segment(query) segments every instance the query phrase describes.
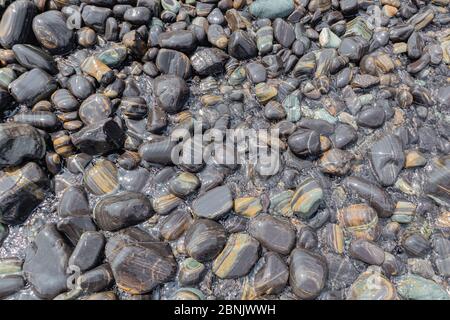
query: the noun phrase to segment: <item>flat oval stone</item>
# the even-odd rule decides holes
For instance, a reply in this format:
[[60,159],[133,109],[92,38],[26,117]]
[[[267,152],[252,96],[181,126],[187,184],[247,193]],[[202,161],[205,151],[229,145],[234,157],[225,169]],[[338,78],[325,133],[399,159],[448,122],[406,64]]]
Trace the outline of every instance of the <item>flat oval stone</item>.
[[308,155],[317,155],[320,151],[320,135],[316,131],[307,129],[297,129],[293,134],[289,136],[288,141],[288,145],[294,154],[301,156]]
[[245,233],[233,233],[228,239],[226,246],[220,254],[214,261],[212,269],[215,275],[222,279],[229,279],[238,278],[248,274],[258,258],[259,250],[259,242],[247,234]]
[[4,49],[8,49],[16,44],[25,43],[28,41],[32,31],[32,21],[37,11],[33,2],[24,0],[18,0],[12,2],[6,9],[2,15],[0,23],[0,43]]
[[269,0],[259,0],[252,2],[249,8],[250,13],[254,16],[260,18],[267,18],[271,19],[278,18],[282,18],[286,17],[291,14],[294,9],[294,1],[290,0],[281,0],[276,2]]
[[357,193],[359,196],[368,201],[368,202],[377,212],[381,217],[389,217],[393,214],[394,208],[394,203],[386,192],[382,189],[366,180],[362,178],[352,176],[345,179],[344,184],[345,187]]
[[116,284],[123,290],[131,294],[142,294],[150,292],[157,286],[173,279],[176,275],[177,265],[176,261],[172,254],[169,244],[161,242],[148,243],[140,241],[139,243],[132,243],[120,245],[115,251],[117,251],[112,258],[107,252],[107,259],[109,260]]
[[139,7],[133,7],[126,10],[123,17],[125,21],[127,21],[135,25],[140,25],[148,23],[152,16],[152,13],[150,9],[146,7],[142,6],[137,6]]
[[23,66],[29,69],[39,68],[51,74],[54,74],[58,72],[54,58],[39,48],[32,45],[21,44],[17,44],[12,47],[16,60]]
[[69,52],[73,47],[75,43],[73,40],[75,34],[66,25],[65,17],[61,12],[54,10],[50,10],[36,16],[33,20],[33,25],[32,25],[35,36],[41,45],[53,54],[64,54]]
[[[29,162],[21,167],[13,167],[0,171],[0,221],[11,225],[15,225],[23,223],[37,206],[43,201],[49,184],[49,180],[43,170],[35,162]],[[9,153],[13,156],[17,156],[17,154]]]
[[232,209],[233,205],[233,200],[232,195],[230,189],[226,186],[220,186],[208,191],[195,200],[192,204],[192,209],[194,214],[199,217],[211,219],[217,219],[221,217],[227,213]]
[[74,96],[79,99],[85,99],[94,93],[95,89],[92,83],[85,77],[81,75],[74,75],[69,78],[67,87]]
[[361,274],[360,275],[351,286],[349,291],[348,300],[396,300],[397,296],[395,288],[393,284],[384,276],[378,271],[369,269]]
[[118,194],[106,196],[99,201],[94,207],[93,214],[95,220],[100,229],[108,231],[116,231],[142,222],[150,218],[154,213],[149,199],[141,193],[131,192],[126,191]]
[[163,238],[170,241],[178,239],[188,228],[192,222],[192,218],[189,212],[182,210],[176,210],[172,212],[164,219],[160,228],[160,231]]
[[385,255],[384,251],[379,246],[372,242],[367,240],[361,239],[357,239],[359,240],[352,241],[349,248],[349,252],[351,257],[362,261],[370,265],[382,265],[385,259]]
[[293,227],[287,220],[283,220],[280,218],[276,218],[266,214],[261,214],[251,219],[248,228],[248,232],[265,247],[270,250],[285,255],[289,254],[294,245],[296,236]]
[[290,258],[290,262],[289,266],[290,272],[289,282],[293,291],[299,298],[308,300],[316,298],[324,288],[326,282],[328,270],[326,261],[324,257],[318,254],[302,249],[297,248],[292,251]]
[[209,261],[215,258],[222,250],[226,242],[226,232],[222,225],[214,221],[206,219],[198,219],[190,226],[186,233],[185,240],[184,242],[186,247],[187,253],[192,257],[201,262]]
[[85,186],[88,191],[96,195],[102,195],[110,193],[118,189],[117,169],[115,165],[111,162],[102,158],[101,160],[96,162],[93,166],[90,167],[85,171],[83,180]]

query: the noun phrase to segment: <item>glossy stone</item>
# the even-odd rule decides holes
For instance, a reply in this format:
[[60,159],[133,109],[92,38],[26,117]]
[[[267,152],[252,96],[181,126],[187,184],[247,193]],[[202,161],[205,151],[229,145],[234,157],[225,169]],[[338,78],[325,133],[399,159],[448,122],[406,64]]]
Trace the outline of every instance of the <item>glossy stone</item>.
[[33,242],[27,249],[25,260],[23,268],[26,278],[31,284],[37,295],[43,298],[50,299],[54,298],[58,294],[67,290],[67,277],[66,270],[69,258],[72,250],[58,231],[53,224],[48,224],[41,230]]
[[64,16],[61,12],[54,10],[47,11],[36,16],[33,20],[32,28],[37,39],[42,46],[54,54],[64,54],[70,51],[74,45],[73,39],[74,35],[73,31],[67,28]]
[[103,230],[110,231],[116,231],[142,222],[148,219],[153,215],[153,211],[150,200],[142,194],[133,192],[124,192],[117,194],[103,197],[95,206],[93,212],[93,216],[98,227]]
[[307,300],[313,299],[318,296],[323,289],[324,288],[327,277],[328,270],[326,261],[324,257],[318,254],[302,249],[294,249],[291,254],[290,259],[290,267],[289,265],[290,273],[289,282],[293,291],[299,298]]
[[275,218],[265,213],[251,219],[248,228],[248,232],[265,247],[272,251],[286,255],[290,253],[295,241],[295,234],[294,230],[289,222],[280,218]]
[[226,186],[220,186],[208,191],[193,201],[192,208],[194,214],[199,217],[211,219],[217,219],[221,217],[230,211],[233,205],[233,200],[232,195],[230,189]]
[[370,150],[370,158],[373,170],[379,182],[384,186],[388,186],[394,184],[404,164],[405,158],[402,145],[398,139],[398,138],[392,135],[386,135],[375,143]]
[[11,48],[13,45],[27,42],[32,31],[31,27],[32,25],[32,21],[37,11],[35,6],[31,1],[19,0],[11,3],[3,13],[0,23],[0,43],[3,48]]
[[51,95],[57,88],[56,81],[48,74],[44,71],[40,69],[35,68],[25,73],[20,76],[10,84],[10,90],[11,94],[17,102],[32,105],[41,100],[45,99]]
[[0,168],[20,165],[27,160],[38,160],[43,158],[45,154],[46,143],[42,134],[36,129],[28,124],[8,123],[0,124],[0,153],[1,157],[0,162]]
[[41,168],[35,162],[29,162],[21,167],[14,167],[8,168],[0,172],[0,220],[6,224],[15,225],[23,223],[34,209],[40,204],[44,197],[49,184],[48,178]]
[[320,185],[315,180],[311,178],[306,178],[297,188],[294,194],[290,203],[293,212],[300,215],[301,217],[308,218],[312,216],[316,212],[322,201],[323,197],[323,191]]
[[248,274],[258,258],[259,250],[259,242],[247,234],[245,233],[233,233],[228,239],[224,249],[214,261],[212,268],[213,273],[222,279],[227,279],[238,278]]
[[185,242],[186,250],[190,256],[201,262],[209,261],[215,258],[220,253],[226,242],[226,233],[224,228],[218,223],[214,221],[206,219],[198,219],[189,227],[186,233]]

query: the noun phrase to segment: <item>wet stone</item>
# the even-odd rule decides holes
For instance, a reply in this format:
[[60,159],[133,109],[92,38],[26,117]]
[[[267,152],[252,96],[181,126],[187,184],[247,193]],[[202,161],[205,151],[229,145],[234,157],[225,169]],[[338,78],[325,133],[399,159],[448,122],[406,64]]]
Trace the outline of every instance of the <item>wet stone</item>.
[[326,261],[324,257],[318,254],[302,249],[295,249],[291,252],[289,270],[290,274],[289,281],[293,291],[299,298],[307,300],[313,299],[318,296],[324,287],[327,278],[328,270]]
[[[177,269],[177,265],[168,244],[162,242],[143,240],[144,241],[132,240],[125,241],[119,238],[115,241],[110,239],[107,244],[106,257],[110,263],[114,278],[118,286],[123,290],[132,294],[141,294],[149,292],[159,285],[173,279]],[[110,244],[111,250],[107,249]]]
[[222,225],[214,221],[206,219],[198,219],[187,230],[185,238],[185,244],[188,255],[201,262],[209,261],[215,258],[220,253],[226,242],[226,233]]
[[176,210],[172,212],[164,219],[160,228],[160,232],[164,239],[169,240],[174,240],[179,238],[186,230],[190,225],[192,223],[192,219],[191,214],[184,210]]
[[233,205],[233,200],[232,195],[230,189],[226,186],[221,186],[210,190],[196,199],[192,205],[192,209],[194,214],[199,217],[211,219],[217,219],[221,217],[230,211]]
[[124,192],[117,194],[103,197],[94,207],[93,214],[94,219],[97,225],[101,230],[114,231],[122,229],[142,222],[150,218],[154,214],[150,200],[140,193],[130,192]]
[[375,143],[370,150],[370,158],[373,170],[379,182],[384,186],[388,186],[394,184],[404,164],[405,159],[402,145],[397,137],[390,135],[386,135]]
[[39,68],[51,74],[57,73],[56,63],[53,57],[44,51],[37,47],[32,45],[21,44],[17,44],[12,47],[16,60],[23,66],[29,69]]
[[33,20],[32,28],[37,39],[42,46],[54,54],[65,54],[73,48],[74,43],[73,39],[74,35],[73,31],[67,28],[65,19],[62,13],[55,10],[51,10],[37,15]]
[[10,84],[10,90],[11,94],[17,102],[32,105],[41,100],[43,100],[50,96],[57,88],[56,81],[48,74],[44,71],[40,69],[35,68],[25,73],[20,76]]
[[354,177],[348,177],[344,182],[345,187],[355,192],[362,198],[367,200],[370,205],[374,208],[381,217],[387,217],[391,216],[394,210],[394,205],[388,194],[385,191],[374,184],[362,178]]
[[13,167],[5,169],[0,172],[0,218],[1,222],[13,225],[21,224],[26,220],[31,213],[44,199],[47,188],[49,184],[49,180],[43,170],[35,162],[29,162],[21,167]]
[[254,287],[256,295],[259,296],[277,294],[281,292],[285,287],[287,283],[289,275],[289,271],[286,265],[279,255],[273,252],[269,252],[264,255],[264,264],[262,268],[255,274],[254,283]]
[[26,124],[8,123],[0,124],[0,168],[4,168],[19,165],[28,160],[38,160],[43,158],[45,154],[46,144],[44,137],[39,131],[30,125]]
[[295,241],[295,233],[289,222],[281,219],[282,218],[275,218],[269,215],[262,214],[251,219],[248,228],[248,233],[261,243],[265,247],[272,251],[286,255],[290,253]]
[[94,231],[89,231],[82,234],[68,261],[69,269],[73,269],[73,266],[78,267],[81,272],[91,269],[99,264],[103,255],[103,250],[106,242],[105,238],[102,233]]
[[450,297],[446,290],[436,283],[434,281],[426,279],[422,277],[414,275],[406,275],[401,278],[398,284],[398,293],[406,299],[411,300],[449,300]]
[[3,48],[11,48],[13,45],[27,42],[32,32],[32,22],[34,17],[37,12],[35,5],[32,2],[24,0],[19,0],[11,3],[3,13],[0,23],[0,43]]
[[256,197],[239,197],[241,198],[236,198],[234,201],[234,211],[236,214],[244,216],[249,218],[254,217],[260,213],[263,209],[260,199]]
[[183,53],[175,50],[163,48],[159,50],[156,60],[156,65],[162,74],[174,75],[183,78],[188,78],[191,74],[191,63],[188,57]]
[[82,102],[78,111],[79,116],[82,121],[87,125],[93,124],[102,120],[107,119],[110,115],[112,111],[111,102],[109,98],[101,94],[95,94],[90,96]]
[[385,254],[383,250],[374,243],[363,239],[359,239],[354,241],[350,244],[349,251],[351,257],[358,260],[362,261],[370,265],[379,265],[383,264],[385,258]]
[[232,33],[229,39],[228,46],[228,53],[233,57],[240,60],[249,59],[255,57],[257,54],[257,50],[256,43],[252,36],[247,32],[239,30]]
[[53,224],[47,224],[39,233],[32,244],[27,248],[25,261],[23,268],[26,278],[31,284],[33,289],[37,295],[43,298],[50,299],[54,298],[58,294],[67,290],[67,277],[66,270],[69,258],[72,250],[65,241],[61,234],[58,232]]
[[189,90],[184,80],[176,76],[168,75],[164,76],[160,76],[155,79],[155,93],[159,106],[165,110],[166,112],[173,113],[179,112],[188,98]]
[[383,275],[379,271],[371,269],[368,269],[360,275],[350,287],[350,291],[348,296],[348,300],[396,300],[397,297],[395,288],[393,284]]
[[286,48],[288,48],[291,46],[295,39],[295,35],[293,27],[287,22],[280,18],[277,18],[273,23],[274,37],[277,41],[279,43]]
[[250,13],[254,16],[260,18],[267,18],[271,19],[278,18],[282,18],[286,17],[291,14],[294,9],[294,2],[291,0],[282,0],[275,3],[269,0],[258,0],[253,2],[250,6]]
[[259,242],[247,234],[245,233],[233,233],[228,239],[225,247],[213,263],[212,270],[219,278],[226,279],[238,278],[248,274],[258,258],[259,252]]
[[354,157],[351,153],[343,150],[337,149],[331,149],[323,154],[319,161],[319,165],[322,171],[322,172],[335,175],[344,175],[348,173],[350,169],[351,165],[351,161]]
[[413,233],[413,234],[405,236],[403,240],[402,245],[406,252],[413,256],[423,256],[429,252],[431,248],[429,241],[422,235],[418,233]]
[[204,274],[206,269],[205,265],[196,260],[192,258],[187,258],[181,263],[180,267],[179,276],[179,280],[180,284],[185,285],[192,285],[196,284],[201,281],[201,279]]
[[222,72],[226,61],[228,59],[228,55],[224,52],[216,48],[205,48],[198,51],[191,56],[191,62],[192,66],[196,73],[203,76]]
[[320,136],[316,131],[307,129],[299,129],[289,136],[288,141],[288,145],[291,150],[295,154],[299,156],[313,155],[317,155],[320,151]]

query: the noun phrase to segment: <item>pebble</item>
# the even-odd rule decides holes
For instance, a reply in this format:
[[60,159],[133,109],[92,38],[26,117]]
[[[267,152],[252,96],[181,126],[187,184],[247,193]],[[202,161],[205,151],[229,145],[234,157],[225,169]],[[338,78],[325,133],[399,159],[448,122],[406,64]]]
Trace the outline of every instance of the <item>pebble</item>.
[[23,269],[26,278],[31,284],[33,289],[38,296],[47,299],[51,299],[55,297],[59,294],[67,290],[67,277],[66,270],[72,250],[61,235],[56,229],[55,224],[48,224],[39,232],[34,241],[27,249]]
[[249,234],[261,243],[265,247],[272,251],[285,255],[289,254],[294,245],[295,239],[295,233],[289,222],[266,214],[261,214],[256,217],[252,218],[249,223],[248,230]]
[[150,218],[154,213],[152,209],[150,200],[140,193],[127,192],[116,194],[103,197],[95,206],[93,210],[93,216],[97,225],[101,230],[114,231],[138,224]]
[[327,277],[328,272],[326,260],[323,256],[306,250],[297,248],[293,250],[290,257],[289,274],[289,282],[295,295],[301,299],[308,300],[313,299],[318,296],[324,287]]
[[372,166],[372,168],[379,182],[384,186],[389,186],[394,184],[400,171],[404,164],[405,158],[402,145],[397,137],[390,135],[386,135],[375,143],[372,146],[370,150],[370,159]]
[[317,210],[322,202],[323,198],[323,191],[321,187],[318,182],[311,178],[308,178],[299,185],[294,193],[290,202],[291,208],[293,212],[299,215],[304,218],[310,218]]
[[403,297],[409,300],[449,300],[450,296],[443,288],[433,281],[414,275],[406,275],[401,278],[398,284],[398,293]]
[[221,186],[210,190],[195,200],[192,205],[192,209],[194,214],[199,217],[204,218],[213,219],[217,219],[221,217],[227,213],[232,209],[233,205],[233,200],[232,195],[230,189],[226,186]]
[[241,277],[249,273],[250,270],[257,261],[260,247],[259,242],[247,234],[245,233],[235,233],[230,235],[224,248],[217,258],[213,262],[212,270],[220,279],[231,279]]
[[226,232],[222,225],[214,221],[206,219],[198,219],[187,230],[185,238],[185,244],[188,254],[193,258],[201,262],[209,261],[215,258],[221,251],[225,245],[226,241]]

